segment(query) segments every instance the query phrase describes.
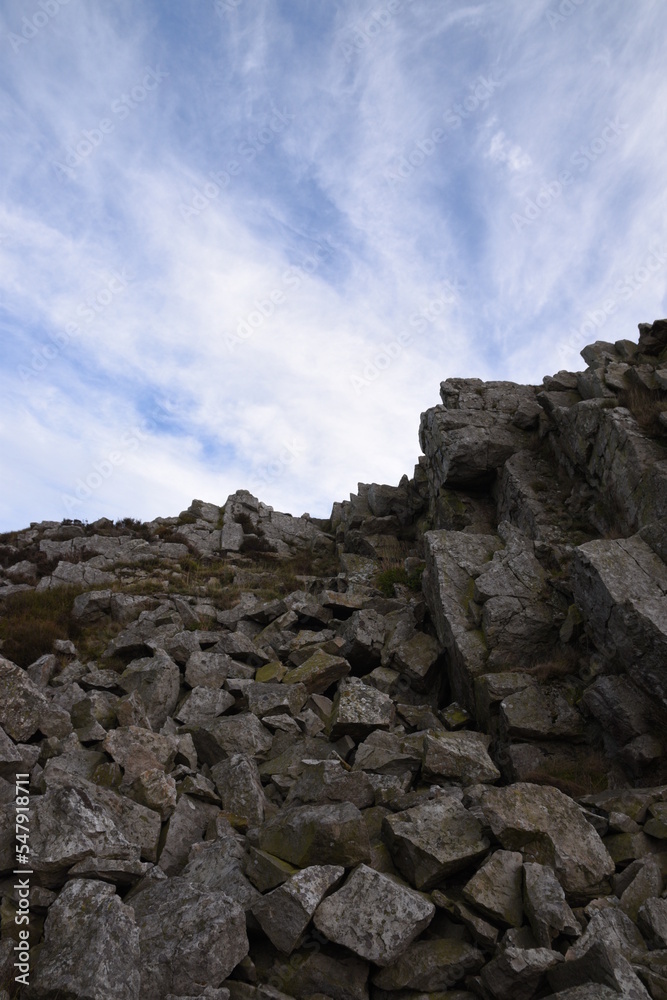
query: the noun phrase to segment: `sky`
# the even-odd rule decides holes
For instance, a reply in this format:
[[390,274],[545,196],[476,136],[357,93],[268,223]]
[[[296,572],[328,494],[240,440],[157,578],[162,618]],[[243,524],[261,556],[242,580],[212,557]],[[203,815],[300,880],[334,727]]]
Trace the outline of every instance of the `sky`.
[[45,520],[175,516],[195,498],[220,504],[241,488],[281,511],[325,517],[362,482],[396,483],[419,459],[419,414],[439,403],[439,383],[454,376],[538,384],[547,373],[585,368],[578,351],[595,340],[637,339],[637,325],[667,315],[667,77],[664,72],[667,6],[655,0],[481,0],[380,0],[375,5],[351,0],[1,0],[0,16],[0,532]]

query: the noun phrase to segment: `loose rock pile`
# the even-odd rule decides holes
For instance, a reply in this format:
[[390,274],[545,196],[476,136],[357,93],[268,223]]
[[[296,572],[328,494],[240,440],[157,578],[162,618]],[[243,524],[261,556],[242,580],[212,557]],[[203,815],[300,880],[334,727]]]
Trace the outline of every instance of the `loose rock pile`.
[[[41,522],[0,542],[0,709],[1,885],[0,998],[100,1000],[268,1000],[322,998],[337,1000],[466,1000],[595,1000],[667,998],[667,782],[664,747],[667,706],[667,426],[667,320],[640,327],[640,342],[598,343],[582,351],[588,370],[547,377],[542,388],[453,378],[442,384],[442,405],[422,415],[420,464],[397,487],[364,485],[326,521],[277,513],[242,490],[221,507],[196,501],[178,517],[150,522]],[[16,946],[23,905],[16,886],[15,774],[30,774],[30,984],[16,989]]]

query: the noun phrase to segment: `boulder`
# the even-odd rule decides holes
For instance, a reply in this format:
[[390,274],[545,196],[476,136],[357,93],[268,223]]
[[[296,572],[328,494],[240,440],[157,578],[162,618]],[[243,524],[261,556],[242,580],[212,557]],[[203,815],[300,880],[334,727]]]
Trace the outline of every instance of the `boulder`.
[[397,958],[429,924],[435,912],[435,906],[422,895],[362,864],[349,877],[343,886],[322,902],[314,914],[314,924],[329,940],[347,947],[357,955],[384,967]]
[[49,909],[44,931],[44,942],[31,975],[30,996],[39,1000],[57,996],[69,997],[76,1000],[138,1000],[146,995],[141,989],[139,933],[132,908],[121,901],[113,885],[92,879],[73,879],[64,888]]
[[262,897],[253,905],[252,912],[264,931],[276,948],[287,954],[291,954],[300,943],[310,919],[323,899],[343,878],[345,870],[342,866],[318,865],[306,867],[290,877],[278,887]]
[[259,832],[259,845],[262,850],[300,867],[319,864],[351,866],[370,859],[370,845],[367,829],[360,811],[350,802],[285,807],[264,823]]
[[453,797],[444,794],[438,798],[385,817],[382,827],[383,836],[396,866],[416,889],[428,890],[435,887],[448,875],[465,869],[484,857],[490,845],[482,833],[482,827],[478,820]]
[[463,889],[463,897],[492,920],[511,927],[519,927],[523,924],[522,882],[523,858],[520,852],[513,851],[496,850],[468,882]]
[[487,788],[481,795],[481,806],[492,831],[505,849],[522,851],[525,860],[548,865],[553,868],[566,894],[576,902],[589,900],[609,890],[609,878],[616,868],[599,835],[584,817],[580,808],[572,799],[554,787],[520,783],[502,788]]

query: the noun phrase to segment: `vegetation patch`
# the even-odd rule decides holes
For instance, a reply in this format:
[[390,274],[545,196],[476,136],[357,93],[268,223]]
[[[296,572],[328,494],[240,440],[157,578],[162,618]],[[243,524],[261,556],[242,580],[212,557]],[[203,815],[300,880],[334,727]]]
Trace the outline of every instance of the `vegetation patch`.
[[41,591],[27,590],[11,595],[5,600],[0,618],[0,638],[3,642],[1,654],[24,668],[46,653],[51,653],[55,639],[78,639],[81,629],[70,619],[74,598],[85,590],[81,587],[57,587]]

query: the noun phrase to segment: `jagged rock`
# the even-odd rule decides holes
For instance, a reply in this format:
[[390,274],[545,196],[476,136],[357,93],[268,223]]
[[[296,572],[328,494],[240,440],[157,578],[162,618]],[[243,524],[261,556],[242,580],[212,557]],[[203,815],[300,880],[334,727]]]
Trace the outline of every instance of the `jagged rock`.
[[304,932],[311,918],[324,897],[340,882],[346,870],[341,866],[324,865],[306,867],[288,879],[281,885],[257,901],[252,907],[252,911],[262,928],[274,945],[282,952],[290,955],[303,939]]
[[183,879],[198,888],[208,891],[222,892],[241,906],[248,917],[254,905],[261,897],[258,891],[245,876],[242,865],[242,850],[239,845],[233,838],[233,832],[227,831],[214,840],[197,842],[193,844],[188,857],[188,862],[181,874]]
[[455,799],[450,796],[444,795],[439,798],[386,817],[383,822],[383,835],[396,866],[417,889],[432,889],[448,875],[466,868],[482,858],[488,852],[489,842],[482,834],[482,828],[478,820]]
[[620,908],[636,923],[638,919],[639,911],[643,904],[652,898],[660,896],[663,888],[663,877],[660,865],[656,859],[649,857],[644,860],[639,870],[627,887],[623,890],[620,900]]
[[491,919],[511,927],[520,927],[523,921],[522,888],[523,857],[520,852],[496,850],[464,887],[463,892],[464,898]]
[[489,737],[477,732],[467,731],[429,733],[424,738],[424,754],[422,772],[424,779],[430,782],[453,780],[459,781],[464,785],[476,784],[480,782],[495,782],[500,776],[500,772],[488,755]]
[[186,725],[197,725],[213,720],[223,714],[235,704],[235,697],[228,692],[210,687],[193,687],[174,712],[174,717]]
[[370,845],[367,830],[360,812],[353,804],[345,802],[329,804],[296,806],[284,808],[274,817],[263,824],[259,834],[259,845],[261,849],[300,867],[316,864],[351,866],[370,859]]
[[138,858],[138,848],[128,840],[118,828],[109,813],[90,800],[86,795],[71,787],[48,789],[44,795],[32,800],[32,821],[30,831],[31,861],[33,869],[40,874],[46,884],[55,885],[62,883],[68,868],[88,857],[134,860]]
[[639,909],[637,919],[638,925],[649,946],[653,948],[667,949],[667,899],[653,897],[647,899]]
[[533,863],[526,863],[523,868],[524,874],[523,898],[525,911],[538,944],[544,948],[551,948],[552,942],[560,933],[577,937],[581,932],[581,926],[575,917],[566,901],[562,887],[549,867]]
[[[274,964],[270,977],[272,982],[276,982],[287,995],[303,1000],[308,997],[329,997],[333,1000],[368,1000],[368,982],[369,964],[345,948],[325,943],[321,939],[309,942],[291,956],[289,963],[279,961]],[[250,1000],[250,998],[238,998],[238,1000]],[[275,1000],[269,995],[268,1000]],[[282,996],[274,999],[282,1000]]]
[[646,990],[626,958],[612,949],[605,941],[601,940],[592,943],[580,957],[569,959],[556,969],[549,970],[548,981],[552,989],[564,991],[569,988],[593,982],[608,986],[629,1000],[651,1000],[650,994]]
[[167,718],[173,711],[177,704],[180,690],[180,673],[177,665],[164,651],[158,650],[154,656],[141,658],[131,662],[119,678],[119,686],[128,693],[137,692],[140,696],[145,707],[147,715],[153,729],[158,730],[163,726]]
[[346,622],[341,632],[344,644],[341,650],[341,655],[348,660],[354,670],[358,670],[365,674],[380,664],[381,656],[387,629],[387,624],[383,616],[372,610],[368,609],[354,612]]
[[202,839],[208,825],[218,812],[216,807],[188,795],[181,795],[177,802],[176,808],[169,820],[163,846],[159,856],[160,867],[168,875],[174,875],[180,872],[186,864],[192,845]]
[[448,990],[467,976],[480,970],[484,963],[484,955],[479,949],[465,942],[451,939],[434,940],[413,942],[399,957],[371,978],[376,987],[390,991],[410,989],[431,992],[442,990]]
[[284,883],[289,877],[298,871],[295,867],[275,856],[251,846],[248,851],[245,863],[245,872],[250,880],[260,892],[266,892]]
[[350,802],[360,810],[372,805],[374,800],[374,789],[368,777],[363,771],[352,772],[346,771],[339,760],[310,761],[304,760],[302,773],[290,789],[285,801],[286,805],[297,804],[332,802]]
[[247,820],[250,826],[259,826],[264,822],[266,799],[257,766],[252,757],[242,754],[233,754],[226,760],[221,761],[210,770],[221,798],[224,810]]
[[146,888],[130,900],[139,932],[141,984],[140,995],[143,1000],[161,1000],[167,993],[190,994],[193,983],[217,987],[248,952],[245,916],[241,906],[220,892],[208,892],[194,886],[183,877],[175,877]]
[[283,684],[303,684],[309,694],[318,693],[323,693],[334,683],[347,675],[350,671],[350,663],[342,657],[329,654],[323,651],[317,651],[298,667],[288,672],[283,679]]
[[362,864],[349,877],[343,887],[324,900],[315,911],[314,924],[330,940],[347,947],[356,954],[381,966],[385,966],[397,958],[430,922],[435,912],[434,905],[417,892],[401,885],[384,875]]
[[575,551],[573,583],[575,597],[595,641],[599,648],[626,669],[631,677],[652,698],[657,698],[663,706],[667,706],[667,688],[663,666],[667,652],[667,567],[639,536],[629,538],[597,540],[578,547]]
[[571,706],[561,692],[552,687],[544,688],[528,686],[503,699],[500,705],[500,730],[504,739],[554,740],[582,741],[585,737],[585,725],[581,714]]
[[281,712],[285,712],[290,715],[297,715],[303,707],[308,697],[308,693],[304,685],[294,683],[287,685],[278,683],[254,682],[246,688],[246,695],[249,711],[261,718]]
[[340,681],[334,702],[331,723],[331,735],[333,739],[348,735],[356,741],[363,740],[373,731],[377,729],[389,730],[395,721],[395,707],[392,698],[355,677]]
[[255,715],[248,713],[239,715],[221,717],[189,727],[195,747],[200,758],[211,766],[237,752],[245,753],[251,755],[268,752],[273,742],[271,735]]
[[0,655],[0,683],[4,694],[0,702],[0,724],[12,739],[19,742],[26,741],[40,729],[46,735],[57,735],[49,721],[52,710],[44,695],[21,668]]
[[576,900],[587,900],[603,893],[609,876],[614,872],[614,863],[596,831],[585,819],[575,802],[556,788],[525,783],[519,783],[502,789],[488,788],[482,793],[481,805],[489,825],[504,847],[512,850],[521,849],[526,860],[549,865],[554,869],[566,894]]
[[481,979],[484,986],[495,1000],[532,1000],[547,982],[547,972],[559,963],[563,963],[563,956],[559,953],[546,948],[524,949],[509,946],[484,967],[481,973]]
[[435,638],[423,632],[416,632],[412,637],[401,643],[394,649],[391,661],[392,666],[409,679],[415,690],[426,691],[434,678],[441,652],[438,642]]
[[163,821],[167,820],[173,813],[176,807],[177,799],[177,790],[176,783],[173,777],[164,773],[161,768],[150,768],[139,773],[132,782],[128,790],[130,797],[139,803],[158,813]]
[[598,983],[589,982],[584,986],[575,987],[561,991],[556,994],[551,994],[544,1000],[618,1000],[619,995],[616,990]]
[[414,747],[403,742],[398,734],[388,733],[381,730],[375,730],[358,746],[352,770],[362,770],[366,772],[381,775],[394,775],[398,776],[411,775],[417,772],[422,762],[423,749]]
[[147,995],[140,988],[140,958],[139,935],[132,908],[121,901],[112,885],[89,879],[74,879],[67,884],[50,908],[45,925],[45,942],[39,953],[31,978],[30,996],[44,999],[58,995],[70,997],[75,1000],[136,1000]]
[[107,734],[103,744],[104,749],[123,769],[128,782],[145,770],[157,768],[167,771],[173,766],[178,750],[178,742],[172,737],[164,736],[136,726],[115,728]]
[[474,590],[474,579],[492,556],[503,544],[496,535],[472,535],[465,532],[441,531],[430,531],[424,534],[426,568],[423,580],[424,594],[436,627],[439,640],[449,657],[449,680],[452,696],[469,710],[474,711],[474,679],[484,673],[488,650],[479,625],[468,613]]
[[228,654],[220,652],[203,651],[199,650],[192,653],[187,661],[185,671],[185,680],[193,688],[200,686],[217,689],[221,687],[228,676],[247,676],[252,678],[254,671],[251,667],[247,669],[247,674],[238,674],[235,669],[239,666]]

